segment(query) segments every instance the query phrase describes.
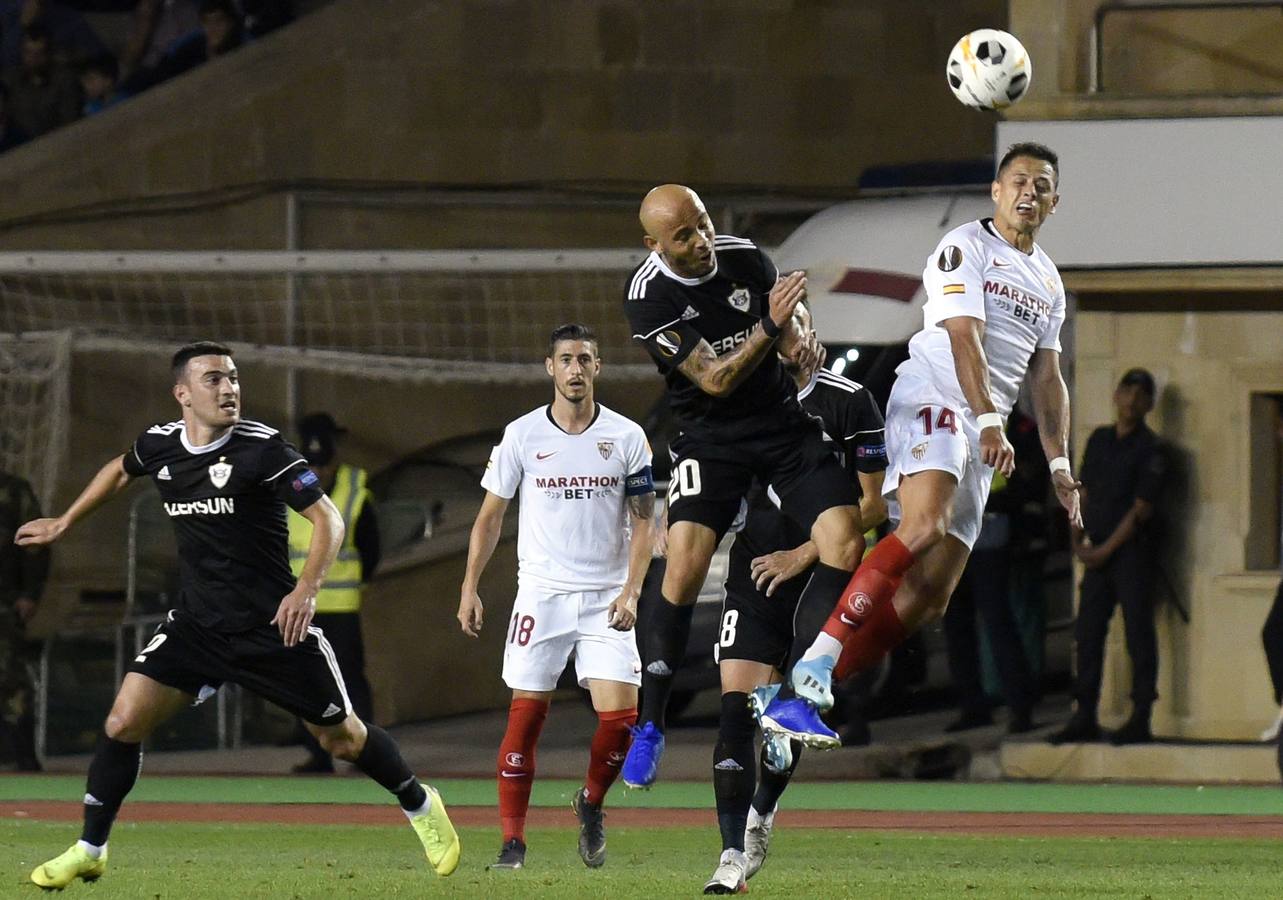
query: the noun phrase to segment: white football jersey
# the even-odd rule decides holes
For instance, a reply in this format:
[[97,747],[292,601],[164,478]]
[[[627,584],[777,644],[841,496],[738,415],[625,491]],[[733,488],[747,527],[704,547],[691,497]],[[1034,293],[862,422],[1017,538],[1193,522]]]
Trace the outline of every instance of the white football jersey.
[[1066,302],[1063,284],[1053,261],[1035,244],[1030,255],[1019,251],[1000,236],[990,218],[967,223],[947,233],[927,262],[923,277],[927,298],[924,308],[924,328],[909,341],[910,358],[897,369],[897,374],[912,376],[934,385],[942,400],[953,404],[956,410],[973,416],[958,381],[948,332],[938,323],[953,317],[968,316],[985,322],[983,345],[988,362],[992,399],[998,412],[1005,417],[1011,413],[1034,350],[1042,347],[1060,352],[1059,334],[1065,318]]
[[582,434],[568,434],[552,420],[550,405],[541,407],[509,423],[499,444],[494,448],[481,483],[486,490],[507,500],[519,494],[518,583],[553,592],[582,592],[622,586],[627,579],[630,526],[625,497],[653,492],[650,448],[641,426],[597,403],[597,417]]

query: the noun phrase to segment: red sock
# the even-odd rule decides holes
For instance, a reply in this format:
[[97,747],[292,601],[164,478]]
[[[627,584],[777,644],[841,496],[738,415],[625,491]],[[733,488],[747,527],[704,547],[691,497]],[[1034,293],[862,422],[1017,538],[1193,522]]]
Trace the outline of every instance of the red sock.
[[845,644],[834,671],[834,679],[839,681],[851,675],[865,670],[880,660],[883,655],[904,641],[908,635],[892,602],[888,599],[875,605],[873,611]]
[[507,729],[499,749],[497,770],[499,809],[504,843],[513,838],[524,840],[524,827],[535,770],[535,748],[549,708],[549,702],[523,698],[513,700],[510,706]]
[[630,743],[630,729],[637,720],[637,708],[598,712],[599,724],[592,741],[589,765],[585,784],[587,803],[600,806],[606,793],[618,776]]
[[822,630],[845,645],[879,605],[890,603],[905,573],[913,564],[914,556],[894,533],[879,541],[858,567]]

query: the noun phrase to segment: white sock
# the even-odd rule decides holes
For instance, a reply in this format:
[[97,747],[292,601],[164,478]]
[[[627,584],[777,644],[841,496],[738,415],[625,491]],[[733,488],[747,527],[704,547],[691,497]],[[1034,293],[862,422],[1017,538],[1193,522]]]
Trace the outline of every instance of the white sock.
[[843,649],[842,643],[831,635],[821,632],[812,644],[805,652],[802,658],[802,662],[810,662],[821,657],[828,657],[835,664]]
[[100,846],[93,845],[83,840],[78,840],[77,844],[86,851],[91,858],[96,860],[100,858],[106,849],[107,844]]
[[413,818],[426,814],[430,809],[432,804],[433,798],[432,792],[425,787],[425,802],[419,809],[413,810],[402,810],[408,819],[413,820]]

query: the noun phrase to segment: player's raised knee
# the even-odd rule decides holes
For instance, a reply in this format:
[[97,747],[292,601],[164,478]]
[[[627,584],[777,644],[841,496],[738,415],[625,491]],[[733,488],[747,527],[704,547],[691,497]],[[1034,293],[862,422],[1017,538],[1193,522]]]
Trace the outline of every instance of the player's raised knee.
[[689,605],[695,602],[707,573],[708,561],[698,559],[692,560],[688,558],[678,559],[673,556],[670,548],[670,554],[665,572],[662,588],[663,599],[679,606]]
[[133,705],[117,703],[109,713],[104,723],[104,731],[107,737],[123,743],[139,743],[147,737],[147,730]]
[[811,535],[819,550],[820,559],[828,565],[845,570],[854,570],[865,550],[865,540],[859,528],[859,521],[856,507],[842,506],[828,509],[817,518],[812,528]]
[[895,531],[896,536],[915,556],[919,555],[939,543],[947,534],[948,522],[946,516],[940,515],[923,514],[910,517],[906,516]]
[[366,739],[367,731],[363,723],[354,714],[350,714],[342,723],[316,732],[317,740],[325,751],[334,757],[350,762],[355,761],[360,754]]

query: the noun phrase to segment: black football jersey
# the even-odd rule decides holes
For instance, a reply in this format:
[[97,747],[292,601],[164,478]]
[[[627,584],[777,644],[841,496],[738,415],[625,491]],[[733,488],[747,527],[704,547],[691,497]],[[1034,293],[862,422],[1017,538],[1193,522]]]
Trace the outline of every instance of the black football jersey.
[[784,370],[777,353],[771,351],[734,391],[724,399],[710,396],[677,369],[703,338],[720,357],[743,343],[761,318],[768,314],[768,296],[779,275],[774,264],[751,240],[720,234],[714,239],[715,270],[702,278],[686,278],[673,273],[657,253],[651,253],[628,279],[624,308],[635,339],[644,345],[666,379],[670,407],[680,431],[693,437],[724,441],[796,428],[802,413],[796,398],[796,385]]
[[297,584],[289,566],[286,504],[301,512],[324,495],[318,480],[302,456],[271,427],[244,419],[211,444],[198,447],[189,444],[183,421],[154,425],[141,434],[124,457],[124,470],[133,477],[151,475],[174,527],[180,565],[180,609],[205,627],[222,632],[235,632],[269,624],[283,599]]
[[[822,369],[798,395],[805,411],[821,421],[826,440],[830,442],[859,493],[858,474],[884,471],[888,464],[885,444],[884,419],[871,393],[860,384]],[[743,529],[737,534],[731,550],[728,580],[737,580],[751,589],[750,563],[753,558],[776,551],[793,549],[808,540],[808,533],[782,512],[765,487],[756,481],[748,496],[748,514]],[[782,585],[775,595],[788,598],[801,593],[808,578],[801,574]]]

